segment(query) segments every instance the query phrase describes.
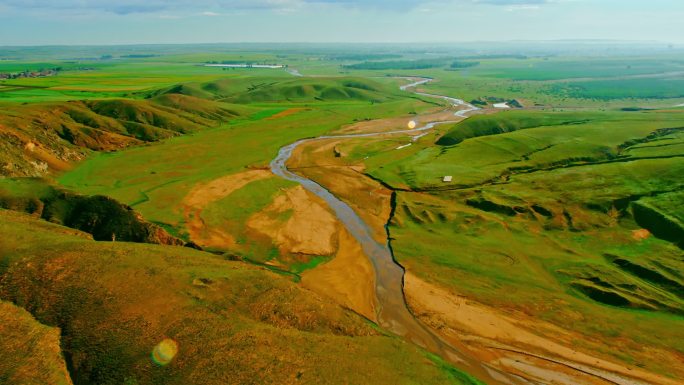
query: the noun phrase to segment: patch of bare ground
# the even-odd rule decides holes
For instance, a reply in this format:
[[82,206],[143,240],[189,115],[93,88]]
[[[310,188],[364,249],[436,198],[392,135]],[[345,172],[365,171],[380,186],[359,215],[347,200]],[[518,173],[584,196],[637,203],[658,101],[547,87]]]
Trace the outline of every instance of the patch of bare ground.
[[[249,230],[267,238],[278,248],[281,255],[329,256],[334,257],[331,261],[306,272],[302,276],[302,285],[319,294],[323,295],[371,320],[375,319],[375,301],[374,272],[369,260],[363,253],[360,246],[344,229],[322,200],[300,186],[296,186],[276,196],[271,204],[262,211],[251,216],[246,223]],[[202,217],[202,211],[210,204],[228,196],[233,192],[254,181],[272,177],[271,172],[264,170],[250,170],[241,173],[222,177],[207,183],[198,185],[190,191],[183,201],[183,212],[189,234],[192,241],[203,247],[230,248],[235,246],[235,236],[220,228],[207,226]]]
[[190,238],[193,242],[203,247],[227,248],[235,245],[235,240],[232,235],[220,229],[207,227],[202,217],[202,211],[210,204],[228,196],[233,192],[256,180],[265,179],[272,176],[271,172],[264,170],[249,170],[241,173],[225,176],[214,180],[204,184],[199,184],[192,189],[186,196],[183,201],[183,215]]
[[420,122],[447,121],[453,120],[455,121],[461,119],[453,115],[455,110],[451,109],[442,109],[438,111],[428,114],[417,116],[410,116],[364,121],[359,122],[343,127],[334,134],[354,134],[391,131],[397,130],[408,129],[408,122],[413,120],[420,125]]
[[[270,206],[250,218],[247,222],[248,227],[270,237],[282,253],[317,255],[334,255],[336,248],[335,239],[340,226],[333,214],[329,212],[322,200],[307,191],[301,186],[296,186],[277,196]],[[284,222],[279,216],[292,212]]]
[[375,300],[374,271],[369,261],[354,238],[348,233],[327,207],[324,201],[306,190],[301,186],[296,186],[277,196],[271,204],[262,211],[253,215],[246,224],[249,228],[270,238],[280,251],[281,255],[296,254],[334,256],[332,260],[302,274],[302,285],[318,294],[329,297],[339,304],[351,309],[369,319],[375,320]]
[[291,108],[286,110],[284,110],[265,119],[268,120],[274,120],[290,116],[295,114],[299,112],[309,110],[305,108]]
[[[490,366],[537,383],[570,385],[583,384],[593,385],[604,384],[636,385],[643,384],[675,385],[680,382],[638,368],[612,362],[572,348],[573,342],[587,337],[532,318],[522,313],[511,314],[476,302],[424,281],[407,271],[404,279],[405,283],[404,291],[408,305],[417,318],[451,344]],[[657,355],[674,362],[678,360],[671,351],[658,351]]]
[[32,158],[39,162],[42,162],[46,164],[48,168],[58,171],[64,171],[70,169],[71,165],[66,161],[60,158],[51,152],[42,147],[42,146],[31,141],[28,141],[24,147],[25,155],[26,153],[27,158]]
[[308,178],[313,180],[350,205],[355,211],[372,229],[374,238],[381,243],[386,243],[386,233],[384,227],[390,215],[391,209],[391,191],[372,179],[365,177],[362,173],[364,165],[356,164],[348,164],[344,156],[336,156],[338,146],[343,140],[321,140],[299,146],[294,151],[287,165],[289,169]]
[[337,233],[339,246],[335,258],[331,261],[303,273],[301,283],[305,287],[319,294],[332,298],[335,302],[356,312],[371,320],[376,321],[375,273],[370,262],[363,252],[359,243],[343,228]]

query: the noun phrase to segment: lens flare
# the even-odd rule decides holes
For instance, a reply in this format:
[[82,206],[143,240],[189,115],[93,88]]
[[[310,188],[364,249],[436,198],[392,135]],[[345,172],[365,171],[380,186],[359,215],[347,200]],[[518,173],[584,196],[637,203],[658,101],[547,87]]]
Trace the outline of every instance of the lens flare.
[[412,120],[408,122],[408,127],[409,129],[413,129],[416,128],[417,125],[416,121]]
[[157,364],[161,366],[165,366],[171,362],[178,352],[178,345],[176,341],[167,338],[163,340],[158,344],[154,348],[152,352],[152,360]]

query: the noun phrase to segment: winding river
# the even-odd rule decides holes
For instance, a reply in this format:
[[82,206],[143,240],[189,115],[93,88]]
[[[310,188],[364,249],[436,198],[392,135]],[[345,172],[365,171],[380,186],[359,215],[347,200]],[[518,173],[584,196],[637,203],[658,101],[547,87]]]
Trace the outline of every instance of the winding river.
[[[479,363],[462,354],[447,344],[416,320],[407,307],[403,291],[403,268],[395,262],[389,243],[381,244],[373,238],[371,229],[355,211],[347,204],[314,181],[294,173],[287,168],[286,164],[295,149],[302,144],[324,139],[357,138],[420,133],[429,131],[439,124],[454,122],[449,120],[429,122],[422,126],[412,129],[370,133],[339,135],[326,135],[314,138],[303,139],[281,148],[276,158],[269,164],[273,173],[283,178],[300,184],[306,189],[324,200],[335,213],[337,217],[360,244],[374,266],[376,277],[376,295],[378,303],[377,315],[379,323],[382,327],[452,362],[460,364],[481,377],[487,377],[488,383],[512,383],[509,381],[501,381],[502,373],[497,373],[498,381],[490,382],[493,369],[484,367]],[[478,108],[459,99],[438,95],[414,92],[418,95],[445,100],[454,106],[460,108],[454,115],[463,119]],[[422,79],[400,87],[405,91],[429,82],[433,79]]]

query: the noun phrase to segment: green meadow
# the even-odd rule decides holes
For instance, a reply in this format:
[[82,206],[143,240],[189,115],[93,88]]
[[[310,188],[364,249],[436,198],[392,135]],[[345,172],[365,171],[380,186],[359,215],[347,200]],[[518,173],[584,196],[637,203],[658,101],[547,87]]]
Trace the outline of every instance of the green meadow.
[[[353,139],[342,143],[341,162],[393,191],[395,208],[387,226],[396,262],[422,279],[483,304],[549,322],[586,337],[571,347],[672,377],[682,373],[670,362],[649,354],[650,347],[684,355],[684,263],[684,108],[673,107],[684,102],[684,61],[672,53],[634,56],[522,55],[481,55],[442,50],[430,57],[405,47],[391,52],[340,48],[254,48],[210,46],[197,48],[152,46],[139,48],[101,47],[91,53],[81,46],[63,54],[45,46],[30,55],[20,49],[8,52],[13,60],[0,60],[0,73],[61,67],[57,76],[0,80],[0,107],[3,111],[0,169],[6,176],[40,176],[78,194],[108,196],[131,207],[145,218],[189,242],[184,200],[196,186],[249,170],[266,170],[281,147],[303,138],[331,134],[351,124],[386,118],[418,119],[447,107],[442,101],[399,90],[408,80],[397,77],[428,77],[434,80],[418,90],[477,102],[484,108],[465,121],[444,123],[412,143],[407,136]],[[73,338],[65,347],[74,356],[94,348],[82,382],[113,374],[126,381],[114,367],[135,365],[131,377],[178,384],[191,375],[189,367],[165,374],[149,368],[143,361],[154,335],[130,335],[130,344],[103,332],[115,313],[99,314],[97,304],[110,299],[108,290],[123,296],[135,295],[138,304],[153,304],[169,281],[174,305],[160,313],[178,324],[181,340],[200,352],[205,344],[237,346],[234,367],[253,348],[265,356],[248,368],[257,372],[270,363],[269,342],[292,359],[307,350],[303,363],[311,373],[332,383],[361,356],[367,366],[380,369],[379,383],[477,383],[470,377],[398,339],[384,335],[355,315],[336,307],[329,317],[311,309],[326,302],[302,292],[290,277],[327,263],[330,257],[316,256],[271,268],[286,273],[286,277],[271,274],[260,268],[283,257],[276,246],[253,235],[245,222],[295,184],[273,177],[252,181],[202,208],[202,221],[235,237],[235,250],[212,250],[254,262],[251,266],[194,251],[126,244],[119,250],[47,223],[1,211],[0,230],[8,241],[6,261],[0,259],[0,294],[24,305],[43,304],[30,310],[38,320],[62,327],[67,338],[85,333],[97,346]],[[66,268],[76,283],[63,287],[52,283],[50,252],[68,256]],[[207,62],[283,64],[283,69],[225,69],[202,66]],[[40,192],[45,180],[29,184],[7,184],[13,197]],[[5,269],[24,254],[46,269],[36,272],[27,265],[15,271]],[[80,273],[106,273],[107,281],[92,289]],[[197,311],[214,329],[198,330],[189,314]],[[128,276],[151,293],[133,293],[120,279]],[[70,299],[56,303],[45,299],[54,287]],[[516,100],[522,108],[494,109],[493,102]],[[343,357],[339,368],[321,364],[326,358]],[[260,371],[266,380],[286,371],[278,365],[273,373]],[[114,311],[128,310],[121,297],[112,304]],[[59,317],[78,313],[74,325]],[[228,337],[210,331],[228,327]],[[143,322],[132,316],[119,322]],[[211,367],[213,354],[208,357],[202,364]],[[25,276],[31,288],[20,289]],[[113,354],[102,346],[112,343]]]
[[[638,352],[641,344],[684,350],[682,330],[684,309],[681,251],[684,228],[682,217],[684,178],[684,114],[672,111],[619,112],[540,112],[514,111],[476,116],[452,126],[442,126],[437,140],[428,135],[407,149],[377,151],[377,144],[366,146],[358,142],[354,157],[365,159],[368,174],[397,190],[396,212],[389,229],[397,261],[420,276],[495,307],[523,309],[527,313],[598,338],[596,346],[583,346],[632,363],[647,359],[649,366],[670,374],[668,365]],[[645,227],[653,234],[640,239],[635,232]],[[451,183],[441,182],[444,175],[454,176]],[[624,350],[606,349],[602,346],[622,346]]]
[[[684,114],[677,112],[648,111],[644,112],[546,112],[506,111],[491,115],[479,115],[449,127],[439,127],[447,132],[437,140],[435,146],[428,142],[403,151],[400,159],[393,160],[382,157],[376,160],[370,158],[367,163],[373,166],[371,174],[397,186],[406,186],[416,189],[425,189],[442,187],[441,176],[452,175],[457,186],[468,187],[496,181],[512,174],[529,172],[535,170],[582,163],[629,159],[633,151],[643,151],[645,143],[635,147],[625,147],[630,141],[641,139],[658,130],[681,127],[684,123]],[[681,130],[675,130],[656,139],[661,143],[668,145],[662,151],[681,145]]]
[[[466,101],[484,97],[495,97],[520,100],[528,107],[564,108],[575,107],[609,108],[634,106],[635,102],[643,107],[676,105],[667,99],[683,100],[681,83],[684,78],[684,63],[677,55],[664,55],[660,57],[571,57],[553,56],[508,58],[467,56],[438,61],[428,68],[403,70],[398,66],[370,71],[346,67],[345,74],[384,75],[420,75],[435,78],[434,82],[423,87],[428,91],[439,94],[456,95]],[[462,68],[450,68],[453,61],[478,65]],[[417,59],[416,65],[422,63]]]
[[[203,63],[259,63],[282,64],[307,75],[380,77],[395,76],[426,76],[435,78],[435,82],[425,87],[433,92],[457,95],[467,100],[482,97],[495,97],[529,99],[529,107],[537,104],[555,107],[593,106],[598,107],[628,105],[628,101],[643,99],[650,105],[664,105],[663,98],[684,98],[678,91],[684,75],[684,63],[677,55],[606,57],[594,56],[578,57],[568,56],[464,55],[445,51],[435,59],[423,59],[414,53],[370,54],[347,53],[313,49],[282,51],[259,51],[223,50],[207,46],[207,52],[196,53],[180,47],[176,52],[161,47],[152,47],[144,53],[113,47],[108,51],[102,49],[99,56],[91,57],[75,48],[72,53],[59,54],[46,49],[45,53],[21,53],[25,58],[0,61],[0,73],[58,67],[62,69],[57,77],[21,79],[0,81],[0,86],[25,87],[14,91],[0,91],[0,101],[16,101],[23,102],[125,96],[129,94],[182,83],[208,82],[216,79],[245,76],[254,78],[291,75],[282,70],[258,69],[227,69],[202,67]],[[454,63],[468,63],[465,67]]]
[[[139,147],[119,152],[95,154],[85,162],[59,177],[59,182],[66,187],[87,194],[105,194],[132,206],[150,220],[182,229],[181,201],[195,184],[210,181],[221,176],[240,172],[249,167],[266,167],[275,156],[279,148],[304,137],[319,136],[356,121],[394,116],[407,115],[411,112],[428,110],[434,106],[399,93],[397,82],[387,84],[368,81],[355,85],[353,80],[341,82],[335,79],[319,79],[294,82],[289,78],[280,81],[274,78],[261,79],[245,78],[234,82],[224,80],[211,89],[223,100],[239,103],[252,97],[258,102],[246,102],[256,111],[225,125],[190,135],[173,138],[153,146]],[[276,114],[295,107],[294,114],[270,120]],[[246,88],[258,84],[264,84],[255,91],[247,92]],[[263,101],[263,95],[272,95],[273,100]],[[378,91],[366,89],[377,86]],[[343,86],[345,82],[355,87]],[[276,102],[280,94],[282,102]],[[231,88],[221,88],[227,84]],[[271,191],[278,186],[270,186]]]

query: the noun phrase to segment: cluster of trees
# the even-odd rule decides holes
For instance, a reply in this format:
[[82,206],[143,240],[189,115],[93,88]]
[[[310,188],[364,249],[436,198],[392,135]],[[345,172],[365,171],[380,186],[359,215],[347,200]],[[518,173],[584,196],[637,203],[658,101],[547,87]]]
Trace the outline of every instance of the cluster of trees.
[[51,76],[55,75],[62,70],[62,67],[55,67],[53,68],[41,68],[37,70],[25,70],[20,72],[8,73],[0,73],[0,79],[10,79],[27,78],[40,77]]
[[366,61],[359,63],[342,66],[345,68],[359,70],[410,70],[425,69],[443,67],[448,61],[444,59],[423,59],[421,60],[403,60],[381,61]]
[[273,66],[277,66],[282,64],[272,63],[264,61],[258,62],[260,61],[246,60],[225,60],[223,61],[206,61],[205,64],[213,64],[236,65],[256,65]]
[[528,59],[528,56],[520,54],[485,54],[481,55],[476,55],[464,56],[458,58],[460,59],[514,59],[523,60]]
[[152,54],[130,54],[128,55],[122,55],[119,57],[124,58],[147,58],[156,57],[160,55]]
[[451,63],[450,68],[454,69],[458,69],[474,67],[480,64],[480,62],[474,61],[455,61]]
[[342,66],[347,69],[366,70],[413,70],[437,68],[448,66],[453,69],[473,67],[479,65],[479,62],[469,61],[453,61],[449,58],[439,58],[435,59],[403,60],[377,61],[366,61],[359,63]]
[[340,54],[336,55],[331,55],[327,57],[328,60],[343,61],[363,61],[378,60],[393,59],[397,59],[402,57],[401,55],[393,54]]
[[[152,54],[129,54],[127,55],[121,55],[118,57],[123,58],[129,58],[134,59],[143,58],[147,58],[156,57],[160,55]],[[100,57],[100,60],[110,60],[114,58],[115,57],[111,54],[105,54]]]

